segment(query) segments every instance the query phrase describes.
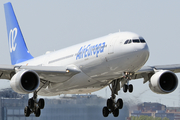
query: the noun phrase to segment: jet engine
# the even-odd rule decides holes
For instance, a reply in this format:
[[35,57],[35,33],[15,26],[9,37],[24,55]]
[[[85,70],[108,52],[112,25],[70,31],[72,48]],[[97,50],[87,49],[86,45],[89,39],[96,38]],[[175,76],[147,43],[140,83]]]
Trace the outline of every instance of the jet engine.
[[172,92],[177,88],[178,84],[178,79],[176,75],[174,75],[176,74],[172,72],[167,70],[163,70],[156,72],[150,79],[149,86],[152,91],[158,94],[167,94]]
[[26,94],[34,92],[39,86],[40,82],[39,76],[38,76],[36,72],[29,70],[22,70],[18,72],[11,78],[10,84],[12,89],[16,92],[22,94]]

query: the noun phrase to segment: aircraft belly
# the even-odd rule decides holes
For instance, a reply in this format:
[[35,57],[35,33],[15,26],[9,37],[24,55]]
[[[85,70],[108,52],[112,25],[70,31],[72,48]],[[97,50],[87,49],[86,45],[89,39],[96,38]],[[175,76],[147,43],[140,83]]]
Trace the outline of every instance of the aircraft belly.
[[63,94],[73,94],[90,93],[96,91],[106,86],[107,84],[107,82],[102,82],[94,80],[90,77],[85,74],[85,73],[82,72],[74,76],[70,79],[67,81],[63,83],[50,83],[47,88],[42,88],[38,93],[39,95],[46,96],[53,96]]

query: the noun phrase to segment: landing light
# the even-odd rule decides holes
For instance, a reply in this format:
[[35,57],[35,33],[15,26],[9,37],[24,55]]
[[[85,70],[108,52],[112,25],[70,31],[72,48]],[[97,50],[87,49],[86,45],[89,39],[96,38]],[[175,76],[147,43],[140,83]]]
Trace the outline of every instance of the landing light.
[[67,68],[66,72],[68,73],[69,71]]

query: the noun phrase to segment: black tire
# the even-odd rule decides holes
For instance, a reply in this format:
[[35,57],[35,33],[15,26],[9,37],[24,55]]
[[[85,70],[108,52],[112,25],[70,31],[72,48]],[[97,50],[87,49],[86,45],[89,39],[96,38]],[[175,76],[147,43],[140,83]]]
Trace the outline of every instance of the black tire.
[[109,113],[109,109],[106,107],[104,107],[102,111],[104,117],[108,117]]
[[36,117],[39,117],[41,115],[41,111],[39,107],[36,107],[35,112],[34,113]]
[[28,107],[31,109],[35,108],[34,107],[34,100],[32,98],[28,100]]
[[118,109],[122,109],[123,107],[123,100],[122,99],[118,99],[116,104]]
[[29,117],[31,113],[31,111],[29,107],[27,105],[24,109],[24,115],[27,117]]
[[116,117],[120,116],[119,115],[119,109],[117,107],[113,112],[113,116]]
[[113,109],[113,103],[114,103],[112,99],[108,99],[107,102],[107,108],[109,109]]
[[131,83],[129,86],[129,92],[132,93],[133,91],[133,85]]
[[40,98],[42,99],[39,99],[38,104],[39,108],[42,109],[44,108],[45,104],[45,103],[44,99]]
[[128,86],[125,84],[123,87],[123,91],[126,93],[127,92]]

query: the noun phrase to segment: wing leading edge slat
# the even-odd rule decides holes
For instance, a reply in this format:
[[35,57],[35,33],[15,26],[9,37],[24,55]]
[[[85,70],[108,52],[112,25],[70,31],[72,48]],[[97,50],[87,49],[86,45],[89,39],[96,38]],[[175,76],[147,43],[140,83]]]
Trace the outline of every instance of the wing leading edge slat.
[[144,78],[144,83],[148,81],[150,78],[155,72],[155,71],[162,70],[167,70],[171,71],[175,73],[179,73],[180,71],[180,64],[174,64],[170,65],[164,65],[150,66],[146,66],[142,67],[139,71],[136,72],[132,79],[137,79]]

